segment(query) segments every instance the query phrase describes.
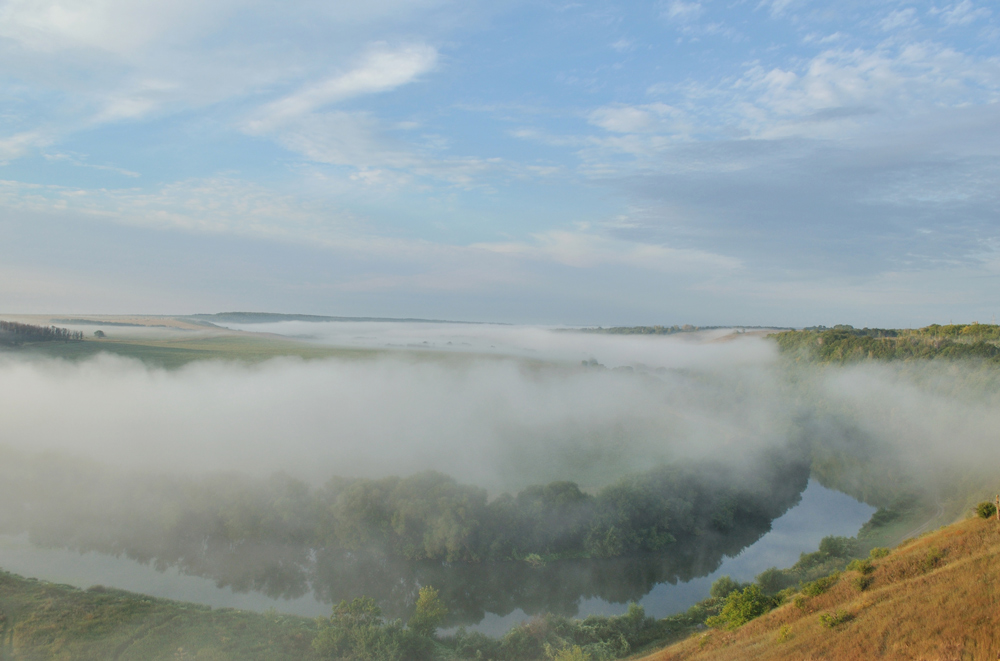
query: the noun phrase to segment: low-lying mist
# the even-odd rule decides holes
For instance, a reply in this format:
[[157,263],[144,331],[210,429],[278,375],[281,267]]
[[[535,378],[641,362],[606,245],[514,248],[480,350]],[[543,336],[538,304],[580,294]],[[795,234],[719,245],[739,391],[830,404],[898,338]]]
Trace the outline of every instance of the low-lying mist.
[[79,362],[0,357],[0,415],[4,421],[1,442],[14,448],[68,452],[120,466],[203,472],[234,470],[260,474],[281,470],[316,483],[335,475],[375,477],[434,469],[495,491],[558,479],[578,480],[583,486],[600,486],[621,475],[688,456],[737,456],[786,438],[791,414],[773,366],[777,355],[765,340],[754,338],[717,344],[670,338],[597,338],[582,354],[605,362],[627,356],[646,358],[643,370],[612,369],[553,359],[578,351],[574,334],[523,330],[568,346],[536,353],[535,358],[390,351],[369,359],[275,359],[259,364],[202,360],[176,370],[155,369],[135,360],[105,355]]
[[[477,623],[485,612],[575,612],[580,600],[593,597],[618,602],[639,599],[657,584],[706,576],[771,530],[771,522],[798,503],[810,477],[880,508],[883,521],[944,503],[955,516],[970,494],[996,486],[991,472],[1000,424],[1000,372],[993,363],[941,360],[830,366],[779,353],[772,340],[747,334],[691,333],[676,336],[632,337],[517,327],[305,324],[315,343],[375,349],[320,359],[279,358],[260,362],[205,360],[168,370],[108,354],[72,362],[13,352],[0,355],[0,535],[25,535],[35,545],[114,554],[212,579],[217,585],[290,599],[312,592],[321,602],[373,595],[386,611],[405,618],[421,585],[434,584],[448,600],[452,625]],[[302,336],[305,330],[278,324],[254,329]]]
[[391,347],[370,358],[276,359],[257,364],[208,360],[170,371],[106,354],[79,363],[0,354],[0,443],[17,449],[64,452],[114,465],[172,472],[238,471],[261,475],[281,470],[318,485],[334,475],[377,477],[434,469],[497,493],[562,478],[595,489],[623,475],[685,458],[723,460],[738,465],[759,450],[801,441],[850,456],[877,452],[910,476],[977,466],[997,458],[1000,417],[997,370],[984,364],[942,361],[841,366],[793,365],[764,337],[717,332],[638,337],[490,325],[284,322],[248,325],[244,328],[348,346]]

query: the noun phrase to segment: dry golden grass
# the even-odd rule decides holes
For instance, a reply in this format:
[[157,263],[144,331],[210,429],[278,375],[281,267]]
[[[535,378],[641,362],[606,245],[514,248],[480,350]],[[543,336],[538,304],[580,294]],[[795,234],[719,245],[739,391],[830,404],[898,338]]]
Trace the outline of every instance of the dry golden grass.
[[[844,572],[838,584],[822,595],[790,602],[735,631],[708,630],[646,657],[643,661],[782,659],[797,660],[820,659],[918,659],[947,661],[997,659],[1000,654],[1000,530],[995,520],[969,519],[903,544],[886,557],[876,560],[871,585],[861,592],[855,583],[859,572]],[[831,627],[823,626],[820,614],[843,612],[851,619]]]

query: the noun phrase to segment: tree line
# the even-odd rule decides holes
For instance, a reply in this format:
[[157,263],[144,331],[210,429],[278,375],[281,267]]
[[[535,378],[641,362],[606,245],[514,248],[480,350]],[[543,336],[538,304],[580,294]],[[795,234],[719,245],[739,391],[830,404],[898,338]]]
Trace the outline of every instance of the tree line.
[[886,329],[870,328],[856,329],[848,325],[839,325],[832,328],[815,327],[798,331],[786,331],[770,335],[777,343],[781,351],[798,361],[842,364],[870,360],[892,361],[897,360],[972,359],[1000,362],[1000,326],[974,323],[965,325],[933,325],[918,329]]
[[16,345],[26,342],[69,341],[83,341],[83,333],[53,326],[42,326],[6,321],[0,321],[0,344]]

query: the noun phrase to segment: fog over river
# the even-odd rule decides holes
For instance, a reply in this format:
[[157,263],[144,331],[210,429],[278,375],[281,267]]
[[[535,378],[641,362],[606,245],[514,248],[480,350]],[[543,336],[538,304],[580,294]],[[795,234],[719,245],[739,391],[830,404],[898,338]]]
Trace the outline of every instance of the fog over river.
[[[969,462],[999,459],[992,439],[1000,435],[1000,403],[989,374],[970,364],[815,366],[780,355],[765,333],[722,330],[643,336],[588,333],[565,329],[477,324],[295,321],[236,325],[232,329],[335,347],[375,349],[368,353],[346,351],[321,359],[277,358],[260,362],[205,360],[170,370],[107,354],[73,362],[10,352],[0,354],[0,448],[14,467],[28,494],[36,484],[90,484],[82,494],[40,489],[4,521],[0,566],[13,571],[83,586],[98,583],[220,606],[325,614],[331,602],[365,593],[378,597],[389,614],[404,614],[416,586],[432,583],[450,600],[451,624],[476,624],[493,629],[543,609],[567,613],[614,612],[629,600],[640,600],[654,616],[670,614],[705,596],[710,582],[723,572],[745,581],[768,566],[787,566],[829,534],[854,535],[881,496],[858,479],[852,492],[868,505],[808,480],[810,461],[819,456],[892,457],[896,477],[944,474]],[[706,494],[733,487],[761,500],[753,516],[732,515],[747,503],[715,501],[702,524],[678,509],[640,544],[659,551],[630,558],[611,542],[587,539],[597,557],[551,561],[541,568],[484,558],[522,556],[474,545],[446,551],[465,560],[443,562],[445,550],[363,553],[320,526],[298,541],[255,537],[241,528],[237,563],[230,528],[207,529],[204,522],[236,515],[228,510],[188,521],[182,493],[213,493],[216,484],[239,505],[241,494],[300,493],[340,527],[352,488],[382,489],[374,480],[431,471],[454,478],[456,494],[485,489],[482,507],[535,485],[557,483],[594,507],[611,499],[608,485],[641,483],[673,467],[699,467],[685,480],[718,474],[720,485],[702,484]],[[226,544],[203,547],[199,537],[171,540],[174,530],[209,531]],[[734,531],[700,543],[700,525]],[[128,338],[131,328],[108,327],[110,339]],[[518,545],[491,528],[497,544]],[[160,490],[135,496],[148,483]],[[131,523],[149,525],[148,538]]]

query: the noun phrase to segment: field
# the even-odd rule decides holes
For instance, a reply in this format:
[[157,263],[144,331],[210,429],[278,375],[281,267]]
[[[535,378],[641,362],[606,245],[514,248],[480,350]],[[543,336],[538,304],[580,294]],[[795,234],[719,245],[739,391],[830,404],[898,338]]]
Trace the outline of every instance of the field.
[[96,587],[86,590],[0,573],[0,659],[31,659],[116,660],[193,659],[215,661],[243,659],[292,660],[316,658],[310,644],[316,632],[316,623],[306,618],[220,609],[142,596],[122,591]]
[[[209,359],[257,362],[284,356],[312,359],[333,357],[344,358],[369,358],[385,351],[374,349],[330,347],[268,334],[243,332],[219,327],[206,322],[187,318],[138,316],[73,318],[40,316],[19,316],[4,318],[36,325],[58,325],[86,329],[85,340],[72,342],[46,342],[28,343],[16,348],[0,348],[0,356],[5,352],[75,360],[90,358],[102,352],[139,360],[156,367],[176,368],[194,361]],[[99,329],[108,336],[98,339],[92,334]]]

